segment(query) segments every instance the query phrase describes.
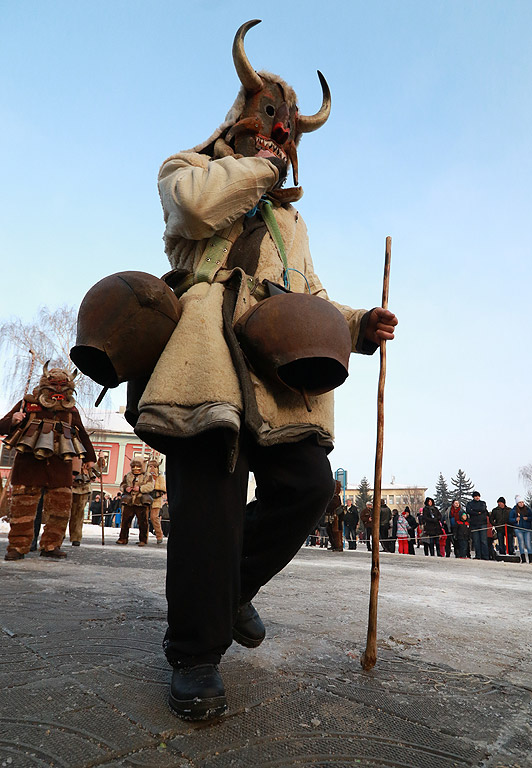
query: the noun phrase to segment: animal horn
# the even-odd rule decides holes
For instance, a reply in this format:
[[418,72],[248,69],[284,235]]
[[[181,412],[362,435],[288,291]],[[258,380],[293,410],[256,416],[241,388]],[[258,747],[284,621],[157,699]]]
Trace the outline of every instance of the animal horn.
[[50,361],[51,360],[47,360],[44,365],[43,368],[43,374],[46,378],[48,375],[48,368]]
[[329,87],[325,78],[318,69],[317,73],[321,84],[323,95],[322,105],[319,111],[312,116],[298,115],[297,122],[297,127],[298,133],[308,133],[316,130],[324,125],[330,115],[331,105],[331,96]]
[[255,93],[262,89],[263,83],[261,78],[252,67],[246,55],[244,47],[244,38],[249,29],[262,21],[256,19],[245,23],[237,30],[233,43],[232,54],[235,68],[239,78],[247,93]]

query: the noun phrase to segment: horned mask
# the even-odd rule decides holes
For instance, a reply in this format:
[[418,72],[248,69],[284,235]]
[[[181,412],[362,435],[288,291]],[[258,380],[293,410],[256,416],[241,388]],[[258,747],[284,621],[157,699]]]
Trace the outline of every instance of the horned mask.
[[130,463],[130,467],[132,474],[139,475],[145,473],[145,462],[139,459],[133,459]]
[[39,385],[34,389],[34,394],[42,407],[53,410],[68,409],[74,408],[75,402],[73,394],[75,391],[75,378],[78,372],[77,369],[71,374],[67,369],[59,368],[49,368],[49,361],[47,361],[43,368],[43,372],[40,378]]
[[[329,117],[331,106],[331,97],[328,84],[319,70],[318,75],[322,89],[322,105],[318,112],[310,116],[299,113],[295,91],[279,77],[264,71],[256,72],[250,64],[244,49],[244,39],[249,29],[259,24],[261,20],[252,20],[243,24],[236,33],[233,44],[233,59],[242,87],[238,96],[224,123],[204,144],[193,148],[197,151],[206,152],[216,158],[232,155],[237,156],[260,156],[271,160],[279,170],[279,183],[271,195],[281,203],[299,200],[303,193],[298,180],[298,168],[297,145],[302,135],[320,128]],[[295,187],[287,189],[280,188],[291,165]]]

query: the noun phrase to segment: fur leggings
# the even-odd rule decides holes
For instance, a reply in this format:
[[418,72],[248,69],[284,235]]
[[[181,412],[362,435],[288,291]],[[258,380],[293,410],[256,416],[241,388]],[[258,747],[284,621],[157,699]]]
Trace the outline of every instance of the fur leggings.
[[90,496],[89,492],[81,494],[72,494],[72,498],[71,511],[69,523],[69,537],[71,542],[76,541],[80,542],[82,538],[83,522],[83,516],[86,504]]
[[[7,551],[15,551],[24,554],[29,552],[34,533],[33,526],[38,503],[43,489],[39,487],[20,485],[13,485],[12,490],[12,497],[10,515],[10,526]],[[71,488],[44,489],[43,512],[44,529],[40,539],[40,549],[49,551],[61,546],[64,537],[70,514],[72,494]]]

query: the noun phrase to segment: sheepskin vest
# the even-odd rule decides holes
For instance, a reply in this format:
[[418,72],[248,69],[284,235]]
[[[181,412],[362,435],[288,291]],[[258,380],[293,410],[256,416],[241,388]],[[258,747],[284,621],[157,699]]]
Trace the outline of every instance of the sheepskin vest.
[[[128,472],[124,477],[120,487],[122,494],[123,503],[136,506],[143,505],[151,505],[153,499],[150,495],[154,488],[154,484],[153,479],[150,473],[147,471],[136,476],[133,472]],[[126,487],[132,487],[135,485],[139,486],[139,492],[127,492]]]
[[[308,412],[301,396],[278,384],[264,381],[248,370],[234,340],[233,324],[257,302],[256,289],[264,279],[282,284],[283,265],[274,241],[261,223],[249,225],[247,214],[276,181],[278,171],[267,159],[256,157],[210,159],[206,155],[188,152],[175,155],[163,164],[158,178],[166,225],[165,243],[170,262],[177,274],[196,274],[205,266],[214,234],[228,243],[211,281],[194,284],[181,295],[182,316],[158,362],[141,398],[135,431],[149,445],[163,452],[171,450],[171,439],[191,436],[215,427],[225,427],[237,435],[243,422],[261,445],[299,441],[313,434],[322,445],[333,447],[333,392],[309,398],[312,410]],[[313,269],[305,222],[292,206],[275,204],[274,212],[286,249],[292,292],[307,292],[329,299]],[[357,348],[362,318],[366,312],[335,304],[347,320],[351,333],[353,351],[374,351]],[[241,247],[247,237],[252,248]]]

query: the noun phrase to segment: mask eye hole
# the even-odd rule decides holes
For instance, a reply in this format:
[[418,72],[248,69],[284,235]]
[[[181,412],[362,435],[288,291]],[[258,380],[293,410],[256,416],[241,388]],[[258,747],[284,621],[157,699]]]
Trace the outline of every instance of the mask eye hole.
[[266,106],[265,110],[268,116],[273,117],[275,114],[275,109],[273,105],[270,104]]

